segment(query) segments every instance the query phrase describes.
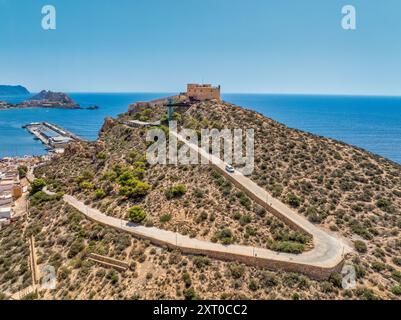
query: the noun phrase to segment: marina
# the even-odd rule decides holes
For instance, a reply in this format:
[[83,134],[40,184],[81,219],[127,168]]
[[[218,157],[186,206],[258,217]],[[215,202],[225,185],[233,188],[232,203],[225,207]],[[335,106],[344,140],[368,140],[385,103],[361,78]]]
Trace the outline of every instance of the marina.
[[82,139],[70,132],[54,124],[46,122],[33,122],[22,127],[34,136],[36,140],[40,140],[46,146],[48,150],[54,152],[59,153],[63,152],[68,143],[74,141],[78,141],[82,140]]

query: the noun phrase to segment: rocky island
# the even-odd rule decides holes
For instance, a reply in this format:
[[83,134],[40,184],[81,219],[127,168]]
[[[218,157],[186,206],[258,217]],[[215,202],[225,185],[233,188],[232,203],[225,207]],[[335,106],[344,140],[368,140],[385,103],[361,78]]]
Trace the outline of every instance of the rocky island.
[[[84,109],[67,95],[65,93],[42,90],[41,92],[29,99],[21,103],[15,104],[0,101],[0,109],[11,109],[36,108],[48,108],[71,109]],[[98,106],[91,106],[85,109],[92,110],[98,109]]]

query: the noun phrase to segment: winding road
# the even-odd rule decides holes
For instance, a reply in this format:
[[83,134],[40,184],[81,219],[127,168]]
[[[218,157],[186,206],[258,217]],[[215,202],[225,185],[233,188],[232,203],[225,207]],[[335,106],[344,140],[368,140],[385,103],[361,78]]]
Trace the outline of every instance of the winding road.
[[[180,141],[186,144],[192,149],[199,153],[201,157],[209,159],[210,163],[237,186],[243,190],[258,203],[266,208],[276,216],[290,225],[309,234],[313,237],[313,249],[298,255],[277,252],[263,248],[239,245],[232,245],[226,246],[218,243],[192,238],[170,231],[137,225],[125,220],[109,216],[96,209],[92,208],[70,195],[64,195],[63,200],[85,215],[89,219],[100,224],[126,232],[140,238],[149,240],[154,244],[180,250],[185,253],[206,255],[218,259],[241,262],[250,265],[254,265],[276,270],[282,270],[303,273],[317,279],[327,279],[332,273],[341,271],[345,255],[353,251],[351,247],[342,239],[330,234],[309,222],[305,217],[298,214],[280,201],[274,198],[251,180],[238,172],[229,175],[225,170],[225,163],[197,146],[190,143],[177,133],[170,132]],[[27,174],[30,181],[34,179],[32,170]],[[43,189],[47,194],[54,194],[47,190]]]

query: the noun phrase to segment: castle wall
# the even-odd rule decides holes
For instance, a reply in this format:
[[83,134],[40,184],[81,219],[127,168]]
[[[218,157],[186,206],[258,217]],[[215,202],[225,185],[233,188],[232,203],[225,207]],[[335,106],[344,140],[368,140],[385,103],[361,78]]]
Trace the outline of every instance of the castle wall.
[[221,100],[220,95],[220,87],[213,87],[210,85],[188,84],[187,89],[187,96],[190,98],[202,101],[209,100]]

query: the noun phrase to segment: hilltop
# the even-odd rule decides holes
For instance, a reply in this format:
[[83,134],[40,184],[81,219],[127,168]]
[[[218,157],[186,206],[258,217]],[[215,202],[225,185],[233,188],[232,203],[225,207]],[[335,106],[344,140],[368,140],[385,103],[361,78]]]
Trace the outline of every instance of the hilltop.
[[15,86],[5,85],[0,85],[0,95],[10,96],[17,95],[27,95],[31,93],[24,87],[19,85]]
[[58,102],[70,105],[77,105],[70,97],[63,93],[59,92],[55,92],[43,90],[42,91],[31,98],[28,100],[35,101],[47,101]]
[[[56,265],[59,282],[59,288],[45,297],[68,298],[113,298],[170,299],[198,297],[202,298],[303,299],[367,299],[380,298],[395,299],[400,292],[401,274],[401,238],[399,233],[401,201],[401,166],[383,158],[346,144],[289,128],[256,112],[223,102],[195,102],[183,109],[176,108],[175,116],[180,126],[197,130],[204,128],[253,128],[255,132],[255,169],[252,180],[315,224],[346,239],[355,247],[357,252],[346,257],[346,263],[356,268],[357,288],[353,290],[341,289],[341,275],[335,272],[329,280],[317,281],[297,273],[273,271],[202,257],[187,255],[161,247],[88,221],[79,213],[61,201],[59,196],[49,197],[37,192],[31,199],[31,211],[26,233],[35,235],[40,264]],[[282,252],[302,253],[313,247],[310,237],[291,228],[254,202],[208,165],[162,166],[150,166],[145,159],[147,127],[129,127],[121,122],[130,119],[157,120],[163,112],[162,107],[138,110],[106,121],[96,142],[82,142],[71,144],[63,155],[58,156],[49,164],[34,171],[37,178],[42,178],[50,190],[72,195],[112,217],[126,218],[130,210],[145,225],[178,232],[193,237],[227,244],[232,243],[268,248]],[[131,268],[123,273],[107,270],[87,258],[91,252],[127,261]],[[9,281],[2,277],[0,282]]]

